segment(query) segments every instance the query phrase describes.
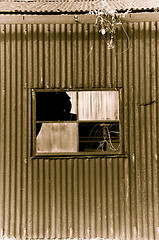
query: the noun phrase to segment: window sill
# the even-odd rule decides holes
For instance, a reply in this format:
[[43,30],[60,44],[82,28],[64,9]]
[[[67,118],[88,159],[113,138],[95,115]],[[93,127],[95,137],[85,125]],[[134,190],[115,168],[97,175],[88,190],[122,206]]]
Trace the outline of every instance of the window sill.
[[126,158],[128,157],[119,151],[118,151],[113,153],[111,152],[87,152],[71,153],[42,153],[34,154],[36,155],[31,158],[70,158],[68,159],[73,158],[81,158],[79,157],[88,158],[98,157],[115,158]]

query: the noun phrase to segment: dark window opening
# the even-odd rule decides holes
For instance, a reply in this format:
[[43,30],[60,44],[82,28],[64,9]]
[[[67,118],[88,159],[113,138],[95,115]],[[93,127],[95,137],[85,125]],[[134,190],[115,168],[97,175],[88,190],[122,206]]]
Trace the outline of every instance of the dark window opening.
[[119,122],[113,123],[109,122],[105,123],[98,122],[92,122],[90,123],[80,123],[79,126],[79,151],[105,151],[118,151],[120,146],[119,135]]

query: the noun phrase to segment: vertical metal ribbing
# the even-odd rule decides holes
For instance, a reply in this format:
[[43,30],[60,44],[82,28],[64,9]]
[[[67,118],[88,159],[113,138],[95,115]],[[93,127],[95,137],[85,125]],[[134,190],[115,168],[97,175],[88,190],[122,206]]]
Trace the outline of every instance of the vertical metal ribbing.
[[3,47],[4,41],[4,37],[2,34],[2,24],[0,27],[0,35],[1,39],[0,50],[0,60],[1,58],[0,65],[1,72],[0,75],[0,90],[1,94],[0,99],[1,103],[0,112],[0,122],[1,126],[0,133],[0,150],[1,154],[0,169],[0,180],[1,184],[0,201],[0,214],[1,218],[0,222],[1,236],[3,235],[4,221],[4,210],[3,212],[4,206],[4,190],[5,192],[4,185],[4,162],[4,141],[2,141],[4,138],[4,125],[2,125],[3,120],[4,116],[4,81],[1,79],[5,79],[3,77],[3,66],[4,62],[3,59],[4,55],[3,53],[4,49]]
[[101,214],[102,210],[101,199],[101,179],[100,175],[101,171],[101,163],[100,165],[101,160],[100,158],[96,158],[95,161],[95,196],[96,194],[95,199],[95,209],[96,221],[95,226],[96,224],[95,230],[96,228],[96,235],[97,237],[102,235],[101,228],[102,217]]
[[44,50],[43,54],[44,60],[43,58],[44,64],[44,84],[45,88],[50,88],[50,73],[49,75],[50,71],[49,70],[51,66],[50,65],[50,60],[49,56],[50,58],[49,52],[50,54],[50,45],[49,38],[50,32],[50,28],[48,24],[46,24],[44,25],[43,34],[43,39],[44,37],[43,42],[44,40],[43,44]]
[[85,219],[85,231],[84,236],[89,239],[90,237],[90,171],[89,167],[90,163],[90,159],[86,159],[84,163],[84,201],[85,205],[84,209]]
[[93,35],[94,33],[94,50],[95,54],[94,59],[94,69],[93,67],[94,73],[94,80],[93,78],[94,83],[94,87],[100,87],[100,49],[99,36],[98,32],[99,34],[99,30],[98,27],[95,27],[94,30]]
[[89,25],[89,56],[88,60],[89,58],[88,66],[89,70],[89,74],[88,78],[89,88],[95,87],[94,86],[94,27],[93,25]]
[[66,85],[67,76],[66,71],[67,67],[66,63],[67,64],[66,60],[67,56],[67,50],[66,45],[67,41],[66,32],[66,26],[65,24],[61,24],[61,29],[60,33],[61,37],[60,48],[60,72],[61,76],[60,74],[61,82],[60,87],[62,88],[66,88],[67,84]]
[[90,55],[89,50],[89,28],[88,24],[84,24],[83,29],[83,86],[87,88],[88,87],[88,83],[89,69],[88,65],[89,57],[89,53]]
[[[56,173],[56,160],[55,162],[54,160],[50,162],[50,234],[52,238],[56,238],[56,206],[55,202],[56,196],[56,177],[55,179]],[[63,173],[62,172],[62,178],[64,182],[64,180]],[[63,172],[63,170],[61,171]]]
[[151,58],[151,70],[153,74],[152,77],[152,98],[156,101],[154,104],[152,111],[152,117],[153,121],[152,128],[152,141],[153,169],[153,193],[154,199],[153,197],[154,215],[154,232],[155,238],[156,240],[159,236],[159,221],[158,217],[159,213],[159,194],[158,185],[157,183],[159,178],[158,173],[159,166],[158,165],[158,145],[159,141],[158,136],[158,103],[157,105],[158,99],[158,67],[157,69],[158,61],[158,46],[159,41],[158,34],[158,24],[155,22],[151,24],[151,32],[152,30],[151,39],[151,53],[152,51]]
[[23,113],[22,111],[23,117],[23,134],[22,139],[23,143],[22,160],[21,158],[22,170],[22,190],[21,188],[22,194],[22,207],[21,226],[21,236],[25,237],[26,236],[27,224],[27,171],[28,155],[27,146],[28,148],[27,130],[28,132],[27,123],[27,107],[28,103],[27,98],[28,100],[27,79],[27,27],[26,25],[22,25],[22,37],[21,41],[22,47],[22,59],[21,57],[22,64],[22,68],[23,88],[23,102],[22,100],[23,108]]
[[5,184],[5,165],[6,167],[5,160],[5,140],[4,142],[5,136],[5,125],[3,124],[5,121],[5,77],[5,68],[4,70],[5,62],[5,40],[4,29],[4,25],[1,25],[0,28],[1,39],[0,50],[0,60],[1,58],[0,65],[1,70],[0,75],[0,87],[1,93],[0,98],[1,102],[0,109],[0,121],[1,125],[0,132],[0,141],[1,159],[0,163],[1,165],[1,176],[0,174],[1,180],[1,198],[0,202],[1,206],[0,212],[1,214],[1,218],[0,222],[1,226],[0,226],[2,231],[1,234],[2,235],[3,235],[5,222],[5,211],[4,213],[5,205],[5,189],[6,191]]
[[151,79],[151,97],[154,102],[152,106],[151,118],[152,124],[151,132],[152,156],[153,161],[152,172],[152,177],[153,187],[152,191],[153,199],[153,210],[154,216],[153,214],[154,228],[154,237],[156,240],[159,236],[158,228],[159,224],[159,221],[157,216],[159,211],[158,204],[158,199],[159,201],[158,194],[158,188],[156,188],[158,179],[157,172],[158,167],[157,160],[158,155],[157,152],[157,80],[157,40],[157,36],[156,32],[157,24],[154,22],[150,24],[151,36],[150,50],[151,54],[150,59]]
[[33,61],[32,72],[33,72],[32,74],[33,78],[32,76],[33,86],[34,88],[39,86],[39,80],[40,82],[39,75],[39,71],[40,69],[38,67],[39,54],[38,51],[39,49],[38,48],[39,44],[37,35],[38,33],[38,29],[36,28],[38,28],[36,24],[33,24],[33,30],[32,41],[31,39],[33,46],[32,44],[33,57]]
[[[5,83],[6,81],[5,90],[5,99],[6,97],[5,106],[5,119],[4,117],[5,125],[5,135],[4,139],[5,143],[5,160],[6,164],[5,171],[5,189],[6,187],[5,196],[5,230],[6,228],[8,235],[10,232],[10,221],[9,217],[11,209],[10,201],[11,187],[11,180],[9,176],[10,176],[11,172],[11,150],[10,152],[11,144],[11,139],[10,132],[11,134],[10,123],[11,116],[10,112],[11,106],[10,94],[11,96],[10,79],[10,67],[6,69],[6,66],[10,66],[10,58],[7,57],[10,56],[10,34],[9,25],[6,25],[4,29],[5,39],[4,38],[5,44],[5,48],[4,46],[5,52],[4,51],[5,57]],[[15,212],[14,212],[12,216],[15,217]],[[14,196],[14,203],[15,201],[15,194]],[[15,207],[14,210],[15,211]]]
[[62,220],[61,218],[62,223],[62,227],[61,236],[66,237],[67,235],[68,218],[68,214],[70,214],[69,209],[70,205],[69,207],[68,196],[67,198],[68,194],[68,188],[71,188],[71,184],[69,182],[69,185],[68,185],[66,180],[68,175],[67,172],[67,160],[63,159],[65,160],[62,160],[62,168],[61,166],[62,172],[61,170],[62,183],[61,187],[62,191]]
[[[145,148],[146,150],[145,141],[146,137],[145,132],[145,110],[143,105],[141,105],[140,116],[141,121],[140,122],[140,130],[142,134],[141,135],[141,161],[142,167],[141,171],[142,181],[142,189],[141,187],[142,195],[142,207],[143,231],[143,237],[145,237],[146,239],[148,227],[147,218],[147,206],[146,208],[147,202],[147,192],[146,173],[146,155]],[[145,79],[145,66],[144,47],[145,49],[144,42],[144,38],[145,32],[144,27],[144,23],[141,23],[140,26],[140,69],[140,104],[145,102],[145,83],[144,85]]]
[[66,80],[65,84],[68,88],[72,88],[73,75],[72,70],[73,66],[72,57],[73,59],[72,52],[73,54],[72,50],[73,46],[72,35],[72,26],[73,25],[70,24],[66,25],[66,32],[64,33],[68,33],[66,35],[66,46],[65,44],[66,50],[66,66],[65,64],[66,70]]
[[99,35],[100,47],[100,84],[102,88],[106,87],[106,51],[105,38],[103,36]]
[[77,27],[78,31],[77,29],[77,40],[78,38],[77,45],[77,55],[78,53],[77,62],[77,67],[78,73],[77,77],[78,85],[79,88],[82,88],[83,82],[83,26],[82,24],[78,24]]
[[[118,30],[115,49],[111,50],[107,49],[104,39],[98,35],[97,29],[92,25],[1,25],[0,66],[0,85],[1,95],[0,118],[1,126],[0,130],[1,168],[1,181],[2,191],[0,192],[1,216],[0,222],[6,236],[25,236],[38,238],[50,237],[54,238],[59,237],[96,237],[132,239],[140,238],[147,239],[158,239],[159,230],[158,207],[158,135],[159,131],[158,122],[158,107],[157,103],[159,91],[158,74],[158,53],[159,25],[154,23],[136,23],[123,26],[129,37],[129,41],[122,28]],[[107,158],[45,159],[31,159],[31,87],[44,87],[42,86],[55,88],[102,87],[123,86],[123,116],[124,148],[128,158]]]
[[134,136],[135,160],[136,181],[136,197],[137,213],[137,217],[136,222],[137,220],[137,227],[136,225],[137,231],[137,236],[139,239],[142,238],[142,231],[143,227],[142,222],[142,203],[141,186],[142,182],[141,175],[141,155],[140,148],[141,150],[140,141],[140,84],[139,80],[140,64],[140,53],[139,42],[140,42],[139,38],[140,24],[135,22],[134,27],[134,54],[133,56],[134,66],[133,68],[134,72],[134,117],[135,129]]
[[[128,26],[127,24],[123,24],[124,31],[123,29],[122,33],[122,37],[123,41],[122,42],[122,52],[123,56],[122,58],[123,84],[123,113],[124,111],[123,118],[124,138],[124,148],[125,154],[129,154],[129,125],[129,84],[129,77],[128,73],[129,69],[128,60],[128,51],[130,47],[129,39],[125,33],[126,32],[128,32]],[[129,175],[127,175],[125,182],[125,193],[124,197],[125,201],[124,200],[125,205],[124,207],[127,214],[125,216],[125,238],[127,239],[131,238],[131,231],[130,212],[130,201],[128,201],[130,188],[130,184]],[[125,167],[124,165],[124,170],[128,170],[129,168],[129,162],[125,162],[128,164]]]
[[148,226],[149,236],[150,238],[154,238],[153,231],[153,222],[152,203],[152,174],[151,147],[151,101],[151,90],[150,65],[150,47],[151,41],[150,36],[151,38],[150,27],[150,23],[145,22],[145,40],[146,38],[145,45],[145,77],[146,81],[145,96],[145,103],[149,103],[145,108],[145,118],[146,126],[145,124],[146,134],[146,146],[147,166],[146,165],[147,180],[148,199],[147,203],[148,221]]
[[79,163],[78,159],[74,159],[73,170],[73,237],[78,236],[79,236],[79,226],[78,228],[80,219],[79,216],[79,191],[78,178],[79,174],[78,173],[78,161]]
[[39,75],[38,73],[39,78],[39,82],[38,86],[39,88],[43,88],[44,86],[45,77],[44,76],[44,49],[44,29],[42,24],[40,24],[37,26],[38,32],[37,36],[38,38],[37,42],[38,46],[38,54],[37,52],[38,58],[38,65]]
[[131,170],[130,175],[130,188],[131,200],[130,204],[131,210],[131,217],[132,215],[131,222],[131,229],[132,239],[136,239],[137,238],[137,234],[136,215],[136,191],[135,187],[136,165],[136,159],[134,145],[134,136],[135,128],[134,123],[135,125],[134,118],[134,111],[135,113],[134,105],[135,107],[134,100],[134,95],[135,89],[134,91],[135,86],[134,85],[135,81],[134,64],[134,28],[133,23],[129,24],[128,32],[129,38],[129,45],[127,66],[128,72],[128,83],[127,87],[128,93],[128,101],[129,115],[128,119],[129,135],[129,146],[130,162],[130,166]]

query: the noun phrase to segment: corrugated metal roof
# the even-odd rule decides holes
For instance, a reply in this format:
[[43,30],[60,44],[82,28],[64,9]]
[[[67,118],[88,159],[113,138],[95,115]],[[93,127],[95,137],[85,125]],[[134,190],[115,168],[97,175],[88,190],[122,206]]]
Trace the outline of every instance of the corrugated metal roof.
[[101,1],[97,0],[93,1],[72,0],[64,1],[45,1],[41,2],[35,1],[32,2],[23,0],[23,1],[12,2],[8,2],[6,1],[0,2],[0,12],[11,13],[46,13],[44,12],[51,13],[75,13],[73,12],[82,13],[86,13],[92,10],[93,11],[103,8],[103,2],[104,4],[104,8],[109,8],[114,9],[118,11],[125,11],[128,9],[130,9],[134,11],[147,11],[151,10],[158,11],[159,7],[159,1],[157,0],[149,0],[151,1],[145,0],[138,0],[134,1],[130,0],[113,0]]

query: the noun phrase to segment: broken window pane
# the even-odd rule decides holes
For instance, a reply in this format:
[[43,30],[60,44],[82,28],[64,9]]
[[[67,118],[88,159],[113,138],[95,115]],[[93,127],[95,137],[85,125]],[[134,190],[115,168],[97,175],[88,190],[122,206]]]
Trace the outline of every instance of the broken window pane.
[[41,129],[41,130],[36,139],[36,145],[37,153],[44,153],[63,152],[77,152],[78,145],[77,138],[78,127],[76,123],[43,123]]
[[[75,121],[77,118],[77,102],[76,97],[77,93],[75,92],[37,92],[36,95],[36,120],[39,121]],[[36,128],[36,136],[38,135],[41,129],[42,123],[37,123]]]
[[91,120],[89,121],[96,120],[119,120],[119,95],[118,91],[86,91],[82,92],[83,91],[79,92],[79,96],[78,100],[80,104],[78,105],[79,119],[80,121]]
[[79,126],[79,151],[103,151],[114,152],[118,151],[120,147],[119,134],[119,122],[108,122],[110,123],[103,122],[105,123],[97,122],[86,123],[88,122],[84,123],[80,123]]
[[[37,92],[36,95],[36,120],[39,121],[72,121],[76,120],[77,116],[76,118],[76,93],[74,92],[68,94],[67,92]],[[72,109],[73,107],[73,111],[72,113]],[[72,96],[72,100],[71,98]]]

